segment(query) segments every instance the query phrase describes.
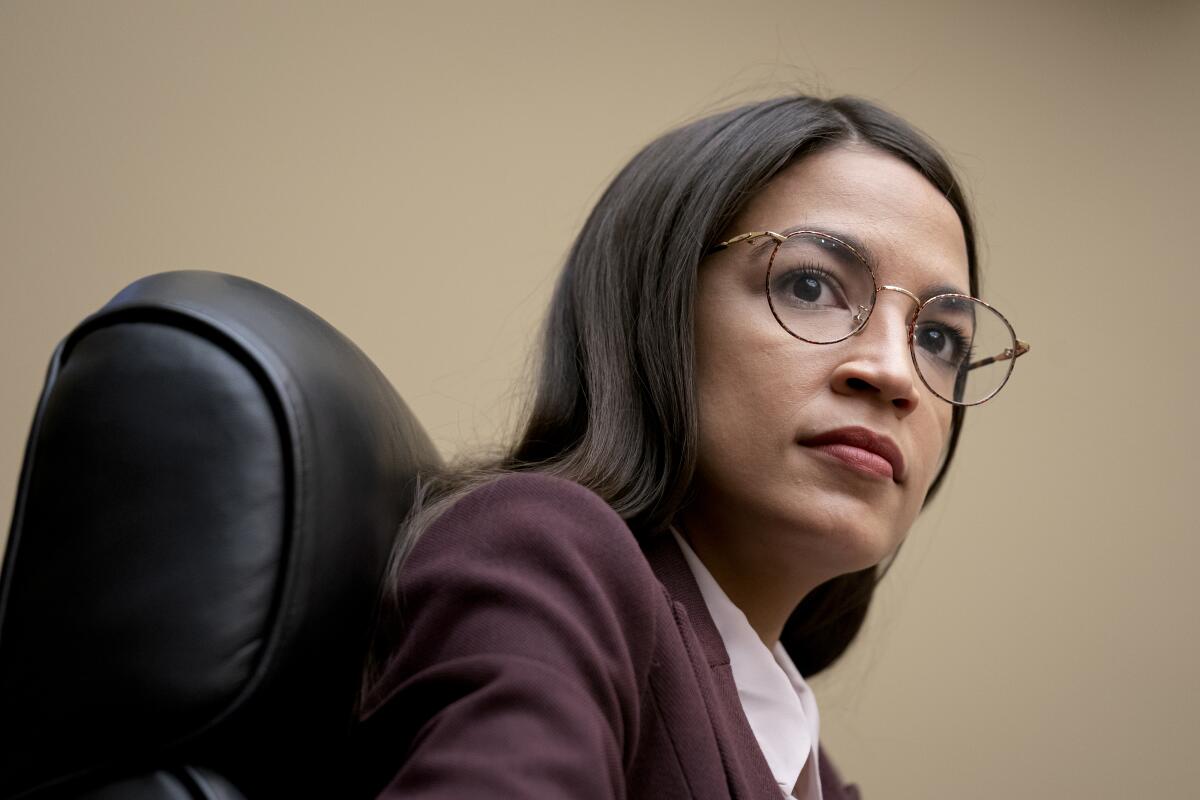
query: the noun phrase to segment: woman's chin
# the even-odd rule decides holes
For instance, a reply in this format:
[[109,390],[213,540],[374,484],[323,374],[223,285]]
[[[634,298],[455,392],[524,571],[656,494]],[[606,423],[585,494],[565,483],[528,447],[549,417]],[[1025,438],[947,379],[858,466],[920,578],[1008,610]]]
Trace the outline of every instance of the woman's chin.
[[787,525],[791,530],[789,539],[801,538],[798,549],[806,560],[819,559],[824,562],[830,577],[866,569],[881,563],[891,555],[901,543],[908,528],[898,529],[894,522],[882,518],[874,508],[848,503],[849,508],[829,508],[819,515],[806,514],[793,517]]

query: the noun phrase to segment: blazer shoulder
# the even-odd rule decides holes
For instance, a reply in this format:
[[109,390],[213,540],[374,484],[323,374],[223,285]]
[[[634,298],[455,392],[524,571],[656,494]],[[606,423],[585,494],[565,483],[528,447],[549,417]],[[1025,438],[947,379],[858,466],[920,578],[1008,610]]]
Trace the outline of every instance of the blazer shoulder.
[[566,479],[535,473],[518,473],[505,476],[474,489],[443,513],[416,543],[411,556],[420,560],[427,550],[455,560],[489,559],[529,573],[535,579],[549,569],[587,574],[623,592],[656,592],[657,582],[633,532],[608,503],[591,490]]
[[[520,632],[528,642],[556,639],[568,650],[616,653],[626,675],[643,685],[652,659],[666,595],[629,526],[601,497],[577,483],[550,476],[528,473],[508,475],[472,490],[439,516],[416,542],[398,574],[401,613],[410,623],[441,617],[444,623],[459,628],[478,625],[486,629],[487,647],[505,651],[516,639],[503,640]],[[491,640],[492,633],[503,631],[499,640]]]
[[542,475],[510,475],[474,489],[441,514],[415,543],[398,573],[398,645],[369,694],[363,715],[372,732],[365,738],[388,743],[397,755],[389,796],[410,798],[489,797],[617,797],[643,725],[644,700],[667,600],[628,526],[600,497],[576,483]]

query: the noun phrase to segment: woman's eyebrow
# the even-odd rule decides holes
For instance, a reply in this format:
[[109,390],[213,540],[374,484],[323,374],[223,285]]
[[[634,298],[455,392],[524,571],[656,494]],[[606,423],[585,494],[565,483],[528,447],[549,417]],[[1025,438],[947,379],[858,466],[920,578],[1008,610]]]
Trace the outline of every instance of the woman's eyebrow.
[[827,228],[816,228],[806,225],[796,225],[779,232],[786,236],[802,231],[809,231],[820,234],[825,234],[840,241],[858,253],[861,257],[872,269],[877,271],[878,263],[868,246],[854,235]]
[[[956,295],[970,296],[969,292],[950,284],[941,284],[927,288],[922,292],[917,295],[923,303],[934,297],[947,294]],[[969,301],[960,301],[964,307],[969,307]]]
[[[867,244],[854,235],[828,228],[818,229],[805,225],[796,225],[779,232],[783,237],[802,231],[810,231],[814,233],[823,233],[840,241],[858,253],[878,277],[880,269],[878,261]],[[927,287],[916,296],[923,302],[937,295],[950,294],[956,294],[970,296],[969,291],[951,284],[938,284]],[[775,243],[768,238],[755,245],[756,252]],[[831,248],[831,252],[838,252]]]

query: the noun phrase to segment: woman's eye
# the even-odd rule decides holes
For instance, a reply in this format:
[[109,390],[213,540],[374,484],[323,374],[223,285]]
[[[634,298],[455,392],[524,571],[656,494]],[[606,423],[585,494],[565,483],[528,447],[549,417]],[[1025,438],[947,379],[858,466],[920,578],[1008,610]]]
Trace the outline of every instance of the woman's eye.
[[779,281],[785,299],[794,305],[805,307],[848,307],[843,288],[838,280],[827,272],[813,268],[791,270]]
[[970,344],[967,338],[959,331],[949,326],[932,324],[919,326],[914,335],[914,342],[925,354],[957,367],[969,357]]

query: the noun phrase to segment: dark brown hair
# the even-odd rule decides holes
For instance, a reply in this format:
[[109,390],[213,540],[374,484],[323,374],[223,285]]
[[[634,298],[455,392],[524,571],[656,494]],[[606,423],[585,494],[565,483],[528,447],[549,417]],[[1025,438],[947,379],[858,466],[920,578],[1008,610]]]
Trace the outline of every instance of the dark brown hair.
[[[439,514],[473,488],[506,472],[535,470],[571,479],[603,497],[640,537],[660,534],[687,503],[696,462],[698,437],[694,364],[693,310],[699,262],[748,201],[789,164],[818,150],[855,142],[881,149],[915,168],[948,199],[960,218],[967,245],[971,293],[979,296],[973,223],[966,199],[950,167],[932,143],[899,117],[863,99],[791,96],[746,105],[684,125],[649,144],[616,176],[590,215],[565,261],[542,333],[540,366],[535,393],[520,435],[507,453],[493,460],[427,476],[420,505],[398,541],[371,664],[380,668],[400,632],[397,597],[399,565],[415,539]],[[800,672],[809,677],[841,656],[859,632],[882,569],[877,567],[837,577],[814,589],[793,612],[781,637]],[[931,497],[947,472],[961,430],[964,408],[955,407],[945,460],[929,491]]]

